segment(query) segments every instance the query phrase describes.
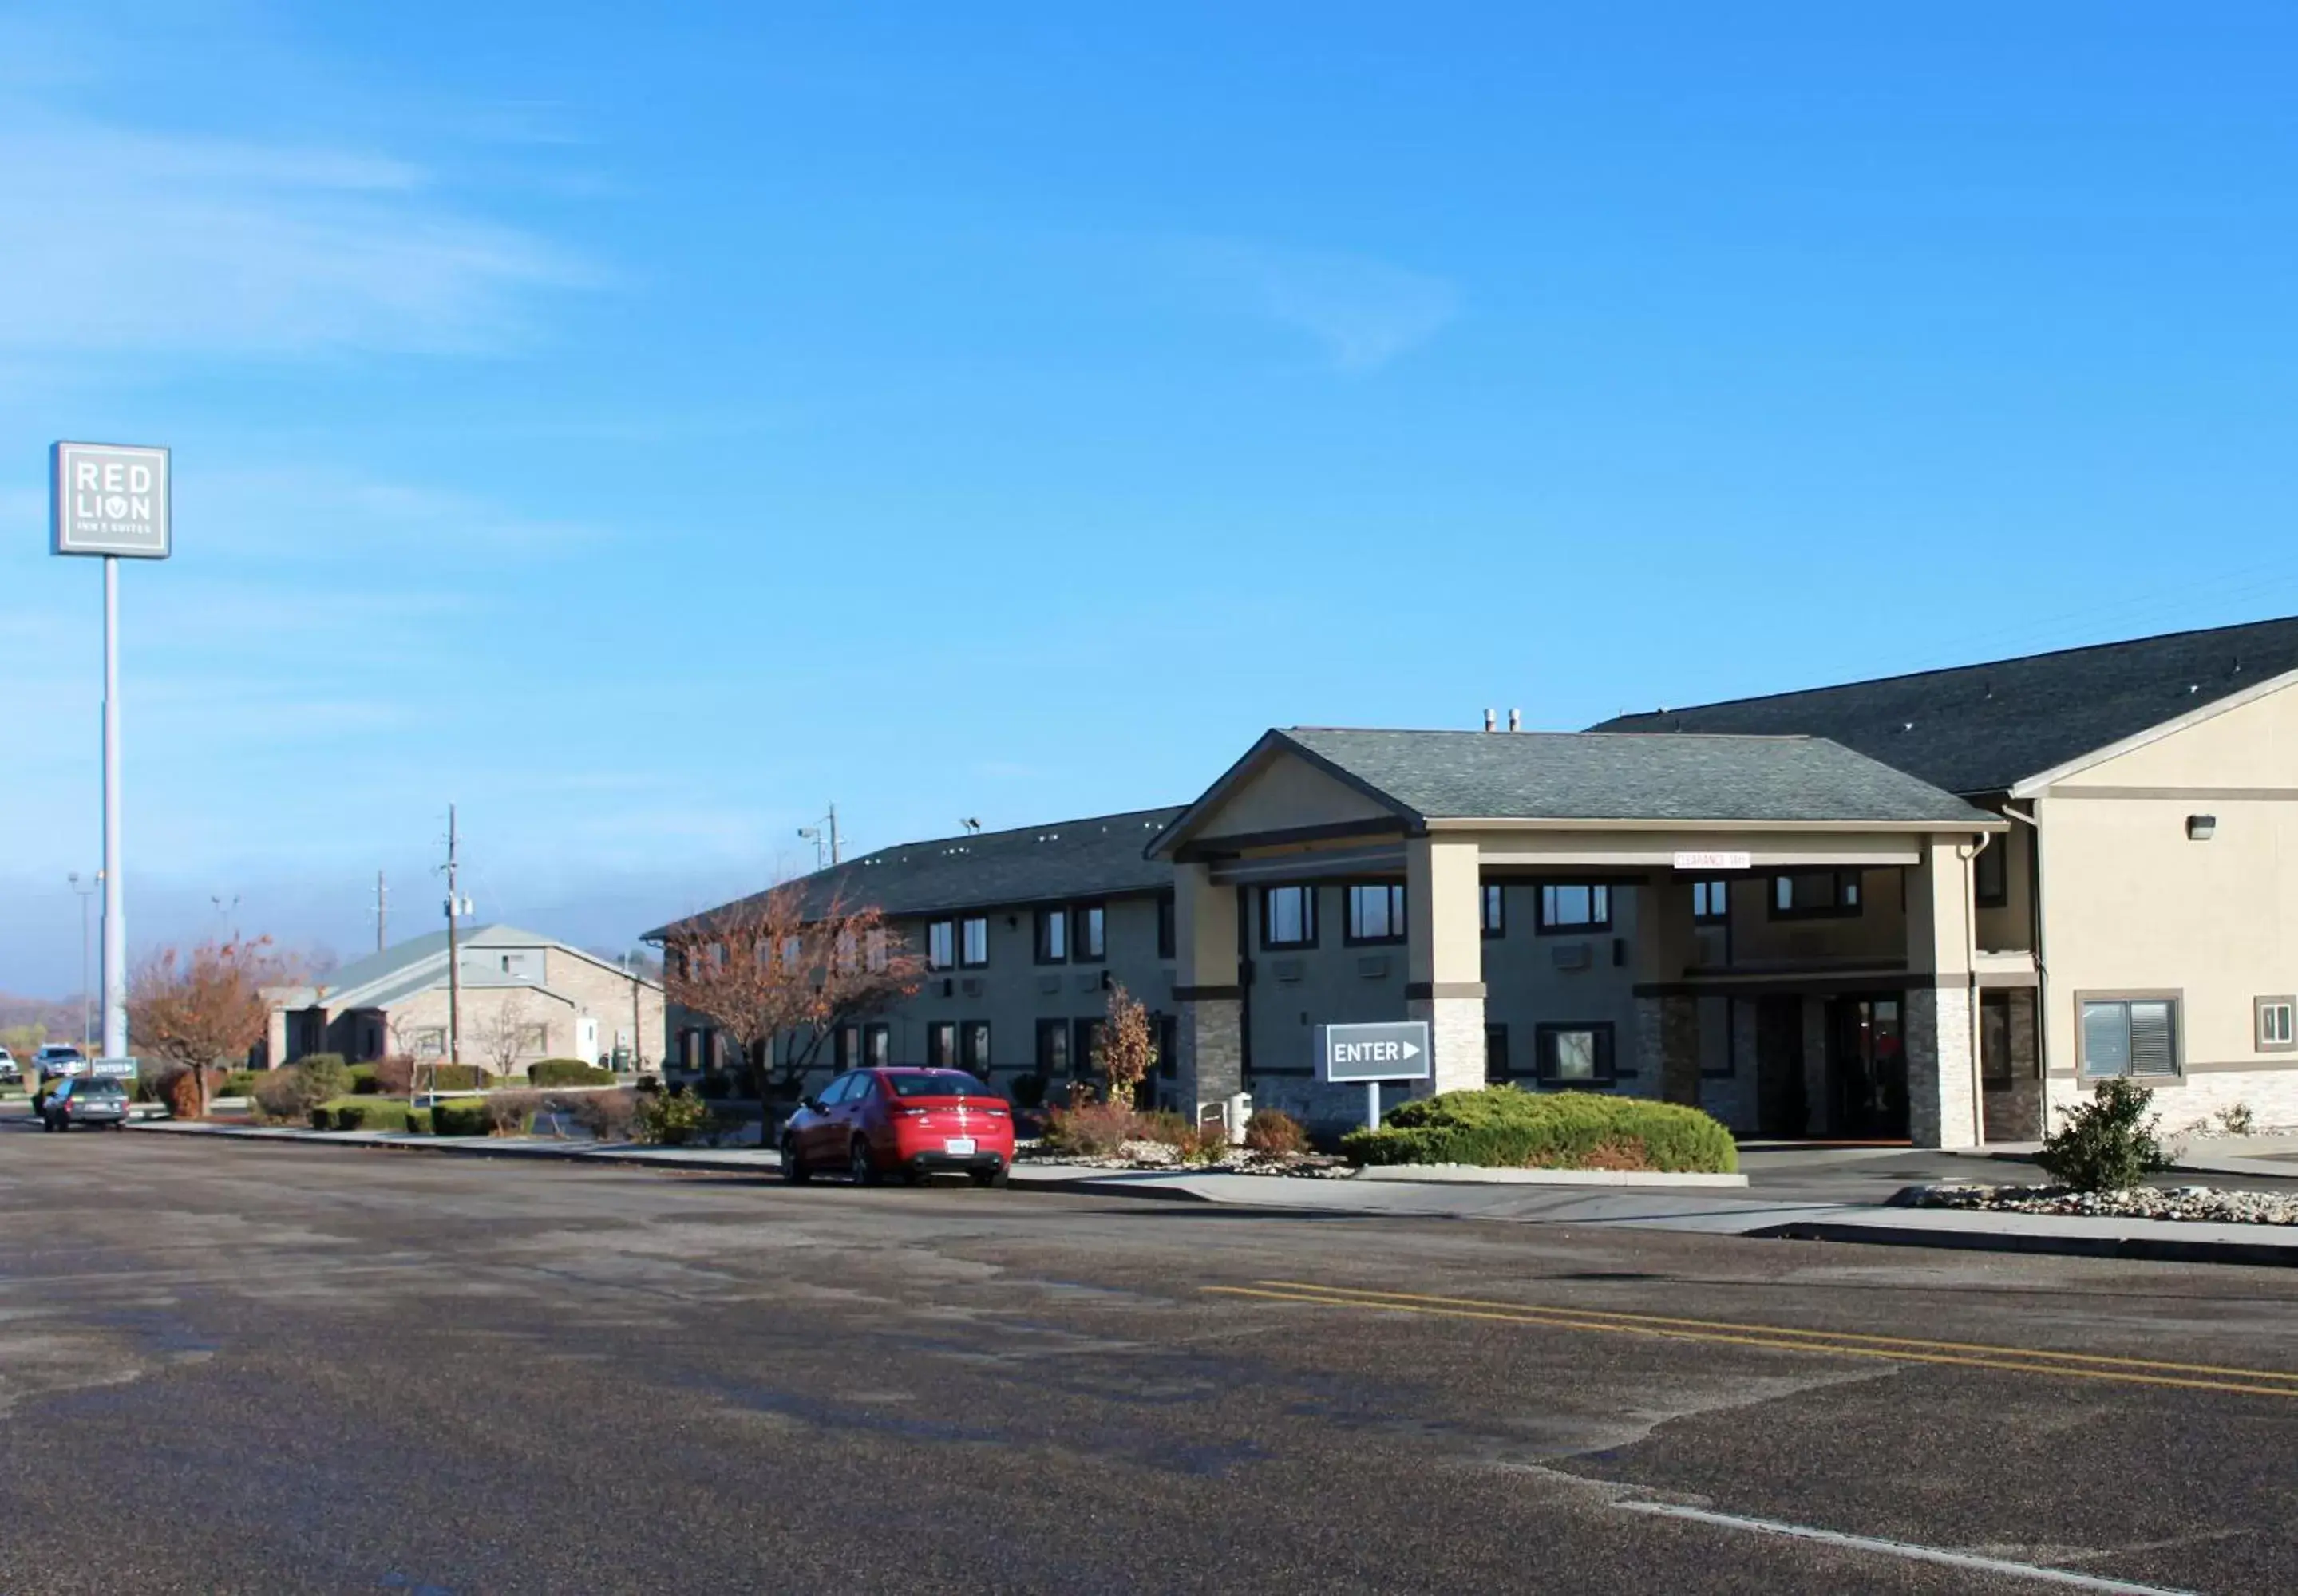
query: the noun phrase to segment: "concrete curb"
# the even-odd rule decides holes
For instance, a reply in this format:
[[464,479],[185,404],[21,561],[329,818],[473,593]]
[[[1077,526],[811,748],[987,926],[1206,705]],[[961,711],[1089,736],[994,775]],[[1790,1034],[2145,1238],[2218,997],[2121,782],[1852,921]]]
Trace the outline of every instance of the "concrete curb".
[[[2298,1267],[2298,1241],[2244,1240],[2170,1235],[2113,1235],[1937,1229],[1832,1220],[1795,1222],[1742,1232],[1758,1239],[1803,1240],[2154,1262]],[[2146,1221],[2167,1228],[2187,1228],[2186,1221]]]
[[1359,1169],[1352,1179],[1363,1181],[1435,1184],[1485,1184],[1598,1187],[1642,1189],[1746,1189],[1750,1182],[1744,1173],[1704,1173],[1636,1171],[1492,1168],[1453,1164],[1450,1165],[1368,1165]]
[[291,1145],[311,1145],[525,1160],[612,1164],[682,1172],[773,1177],[780,1173],[779,1154],[770,1149],[738,1148],[657,1149],[635,1143],[606,1147],[510,1141],[482,1137],[450,1137],[362,1131],[322,1131],[280,1128],[188,1124],[161,1121],[130,1124],[129,1129],[177,1135]]

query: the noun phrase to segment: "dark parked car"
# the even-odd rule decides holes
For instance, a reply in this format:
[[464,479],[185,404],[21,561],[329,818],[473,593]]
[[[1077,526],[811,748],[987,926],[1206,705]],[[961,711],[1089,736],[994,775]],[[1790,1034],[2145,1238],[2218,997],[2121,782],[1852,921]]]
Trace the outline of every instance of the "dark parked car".
[[1011,1105],[998,1090],[962,1071],[917,1068],[875,1068],[848,1072],[803,1103],[783,1129],[781,1143],[783,1178],[796,1184],[818,1172],[843,1169],[858,1183],[875,1184],[890,1172],[912,1179],[939,1172],[966,1172],[980,1185],[1004,1185],[1012,1162],[1014,1141]]
[[52,1131],[63,1131],[80,1124],[110,1126],[117,1131],[128,1118],[129,1095],[117,1079],[76,1076],[58,1082],[46,1095],[39,1111],[45,1128]]

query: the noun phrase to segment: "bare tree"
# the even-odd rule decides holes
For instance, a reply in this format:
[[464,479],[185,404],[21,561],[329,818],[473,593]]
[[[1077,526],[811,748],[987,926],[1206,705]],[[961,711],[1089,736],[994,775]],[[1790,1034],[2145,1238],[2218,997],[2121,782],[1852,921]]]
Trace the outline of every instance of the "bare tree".
[[[786,1084],[803,1074],[835,1028],[882,1010],[918,989],[923,963],[874,907],[852,907],[837,898],[814,917],[806,914],[802,887],[787,884],[690,921],[666,948],[665,983],[670,1000],[710,1022],[740,1051],[762,1096],[772,1083]],[[790,1048],[779,1076],[773,1060],[773,1041],[783,1033],[806,1033],[804,1048]]]
[[522,1053],[529,1026],[525,993],[513,991],[503,1000],[492,1016],[481,1028],[482,1049],[495,1065],[497,1076],[507,1078],[512,1075]]
[[266,938],[203,942],[186,953],[167,947],[147,957],[131,976],[128,999],[129,1024],[142,1050],[190,1071],[195,1085],[198,1113],[204,1114],[212,1072],[239,1065],[267,1032],[269,1010],[260,989],[283,980],[285,973]]
[[1109,1101],[1128,1107],[1134,1104],[1137,1089],[1159,1061],[1147,1009],[1118,982],[1109,990],[1106,1020],[1095,1048],[1094,1064],[1107,1082]]

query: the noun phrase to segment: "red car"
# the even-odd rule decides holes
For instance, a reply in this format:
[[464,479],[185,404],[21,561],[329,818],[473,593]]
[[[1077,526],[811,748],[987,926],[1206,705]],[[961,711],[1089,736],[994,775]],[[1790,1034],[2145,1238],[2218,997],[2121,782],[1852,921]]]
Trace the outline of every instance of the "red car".
[[956,1070],[895,1067],[856,1070],[839,1076],[816,1096],[806,1098],[784,1128],[780,1143],[783,1180],[800,1184],[815,1173],[844,1169],[859,1184],[875,1184],[891,1173],[914,1180],[937,1172],[963,1172],[985,1187],[1004,1185],[1013,1156],[1014,1133],[1011,1106],[1000,1091],[971,1074]]

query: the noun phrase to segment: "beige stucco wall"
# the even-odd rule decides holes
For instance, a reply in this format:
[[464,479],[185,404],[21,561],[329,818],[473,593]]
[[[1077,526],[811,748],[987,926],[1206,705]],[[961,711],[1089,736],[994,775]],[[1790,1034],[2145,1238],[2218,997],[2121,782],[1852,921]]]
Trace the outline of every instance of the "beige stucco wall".
[[[1393,812],[1364,794],[1294,755],[1280,753],[1267,766],[1246,779],[1226,799],[1213,825],[1220,835],[1230,835],[1393,818]],[[1198,840],[1210,839],[1210,830]]]
[[[2165,1123],[2173,1129],[2239,1100],[2277,1123],[2298,1123],[2298,1054],[2259,1052],[2255,1044],[2253,999],[2298,991],[2298,800],[2284,795],[2298,789],[2298,692],[2286,687],[2066,777],[2036,802],[2042,832],[2045,958],[2050,980],[2044,1028],[2054,1106],[2079,1097],[2078,993],[2128,991],[2178,992],[2182,1079],[2155,1083]],[[2215,835],[2206,843],[2188,839],[2186,821],[2195,813],[2215,816]]]
[[[620,1046],[636,1050],[642,1068],[655,1067],[661,1057],[665,1006],[659,988],[642,981],[636,983],[638,1007],[633,1014],[633,982],[619,970],[557,948],[545,949],[542,988],[464,985],[459,1000],[462,1061],[496,1067],[489,1032],[508,1008],[517,1008],[525,1024],[543,1026],[542,1046],[522,1045],[513,1065],[518,1070],[542,1058],[576,1056],[581,1017],[596,1021],[597,1051],[603,1058]],[[450,995],[442,970],[439,983],[393,1005],[386,1012],[388,1051],[412,1050],[416,1032],[447,1028]]]

